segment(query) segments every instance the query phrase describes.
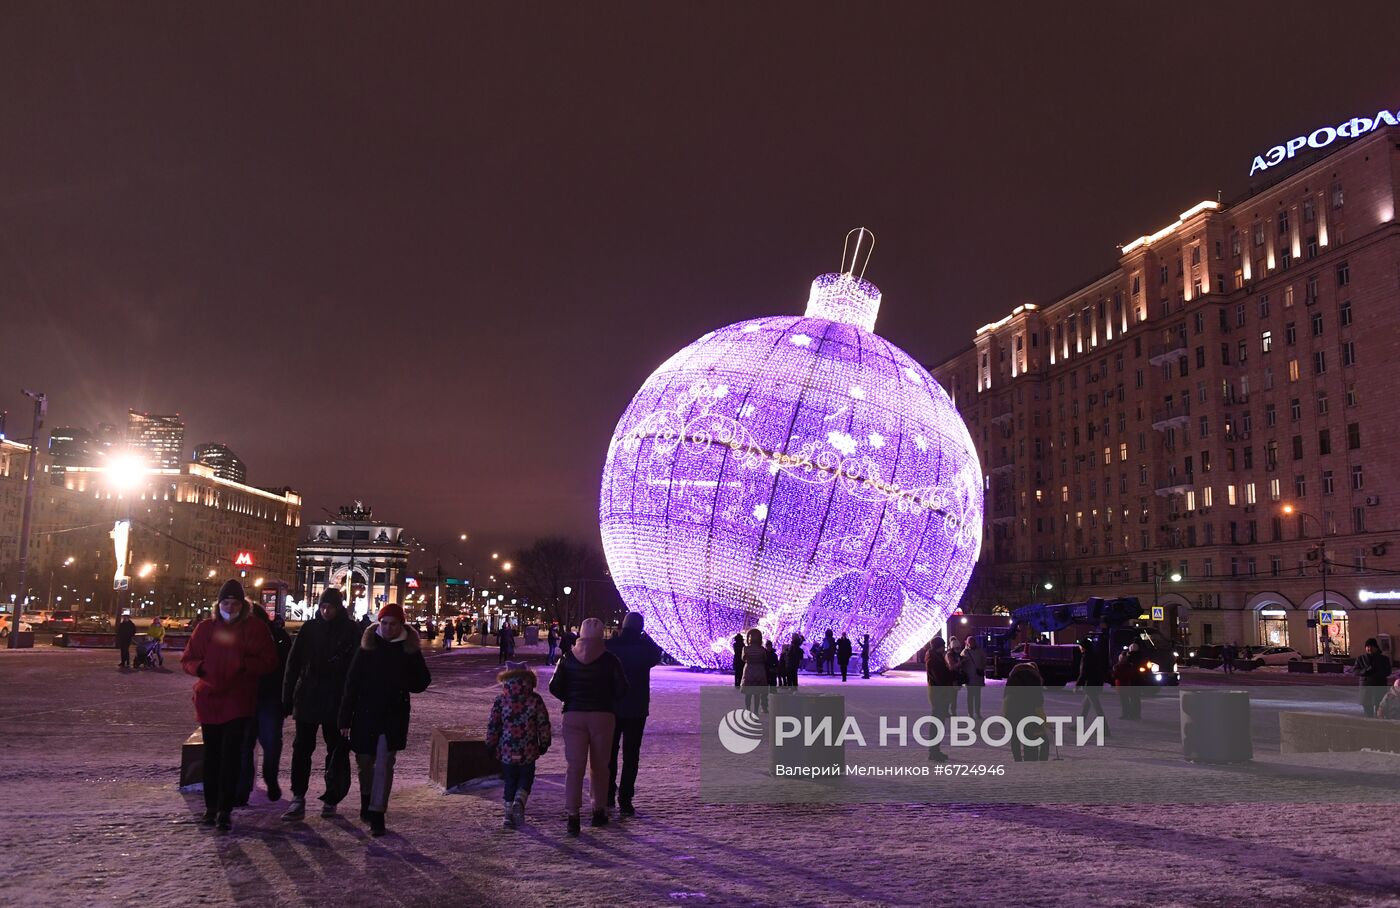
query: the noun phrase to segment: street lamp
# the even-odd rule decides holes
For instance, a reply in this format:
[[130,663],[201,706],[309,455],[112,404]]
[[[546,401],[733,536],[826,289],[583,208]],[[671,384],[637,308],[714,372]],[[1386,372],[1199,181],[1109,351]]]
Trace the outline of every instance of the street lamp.
[[[1322,591],[1322,600],[1319,608],[1324,611],[1329,610],[1327,583],[1327,558],[1325,545],[1326,527],[1319,518],[1312,514],[1301,510],[1290,504],[1285,504],[1281,509],[1285,515],[1292,515],[1296,514],[1303,520],[1299,531],[1305,531],[1306,519],[1311,519],[1317,523],[1321,539],[1316,547],[1320,564]],[[1328,636],[1325,628],[1322,632],[1323,636]],[[1305,532],[1300,532],[1300,536],[1305,536]]]

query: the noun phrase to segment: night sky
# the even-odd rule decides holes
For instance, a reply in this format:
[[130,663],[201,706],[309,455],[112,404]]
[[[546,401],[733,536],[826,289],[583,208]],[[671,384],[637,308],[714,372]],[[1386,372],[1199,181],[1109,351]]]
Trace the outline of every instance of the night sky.
[[1400,3],[1239,3],[979,4],[892,3],[682,4],[50,4],[4,5],[0,30],[0,409],[10,409],[9,435],[27,435],[26,386],[51,395],[50,427],[123,420],[126,407],[184,414],[189,445],[222,440],[246,459],[252,484],[294,486],[306,495],[307,517],[359,497],[429,541],[473,533],[472,555],[557,532],[595,543],[598,482],[608,437],[632,394],[665,357],[713,327],[760,314],[801,314],[812,277],[837,268],[846,229],[868,225],[879,239],[868,275],[886,294],[877,331],[930,365],[970,343],[974,329],[1026,301],[1043,302],[1112,268],[1117,245],[1161,227],[1198,200],[1245,193],[1252,156],[1295,135],[1400,104]]

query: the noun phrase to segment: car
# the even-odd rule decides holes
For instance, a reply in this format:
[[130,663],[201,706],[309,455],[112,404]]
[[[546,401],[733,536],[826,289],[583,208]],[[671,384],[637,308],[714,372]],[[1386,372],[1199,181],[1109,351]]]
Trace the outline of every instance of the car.
[[[12,623],[12,617],[9,615],[0,615],[0,637],[8,637],[11,631]],[[32,633],[35,627],[22,617],[19,624],[21,633]]]
[[75,630],[78,622],[78,615],[71,611],[58,610],[48,613],[40,625],[48,632],[62,632]]
[[1210,644],[1205,644],[1195,647],[1189,647],[1184,652],[1182,663],[1188,665],[1201,665],[1203,660],[1207,661],[1212,660],[1217,661],[1221,659],[1221,653],[1224,645]]
[[1249,660],[1258,665],[1285,665],[1290,662],[1300,661],[1304,658],[1301,653],[1290,647],[1282,646],[1272,646],[1253,653]]

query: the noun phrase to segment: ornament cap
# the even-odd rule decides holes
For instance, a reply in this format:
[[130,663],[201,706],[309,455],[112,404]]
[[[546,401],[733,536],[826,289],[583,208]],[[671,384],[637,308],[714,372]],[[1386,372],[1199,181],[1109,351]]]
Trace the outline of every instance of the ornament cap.
[[875,235],[865,227],[858,227],[848,231],[843,246],[841,272],[824,274],[813,280],[805,315],[856,326],[873,333],[881,297],[879,289],[863,277],[874,249]]

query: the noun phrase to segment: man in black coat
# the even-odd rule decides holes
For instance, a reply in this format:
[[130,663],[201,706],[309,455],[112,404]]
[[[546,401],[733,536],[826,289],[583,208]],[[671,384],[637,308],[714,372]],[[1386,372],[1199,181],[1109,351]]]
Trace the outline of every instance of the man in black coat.
[[1385,693],[1392,668],[1391,660],[1381,652],[1376,638],[1368,638],[1364,645],[1364,653],[1356,660],[1353,670],[1361,687],[1361,703],[1365,717],[1372,717],[1376,716],[1376,709]]
[[431,680],[416,632],[406,624],[403,608],[394,602],[380,608],[379,621],[364,632],[349,671],[339,711],[340,734],[348,737],[358,765],[363,817],[375,837],[385,834],[385,818],[397,753],[406,747],[410,718],[410,695],[426,690]]
[[251,619],[265,624],[280,658],[277,669],[260,677],[253,721],[247,724],[242,748],[239,784],[235,799],[236,806],[247,806],[254,784],[254,746],[259,745],[262,749],[262,774],[269,802],[280,800],[281,792],[278,778],[283,742],[283,726],[286,714],[283,709],[282,690],[285,669],[292,644],[289,636],[281,626],[270,619],[263,607],[249,601]]
[[733,660],[734,686],[738,689],[741,685],[743,670],[743,651],[745,644],[743,633],[736,633],[733,639]]
[[852,644],[846,633],[843,632],[840,638],[836,642],[836,660],[840,668],[841,678],[843,683],[847,681],[848,666],[853,654],[853,649]]
[[[304,818],[306,797],[318,730],[323,738],[326,750],[325,766],[328,794],[334,776],[347,781],[350,773],[349,748],[338,730],[338,713],[347,674],[361,641],[361,628],[347,615],[339,589],[329,588],[321,596],[316,618],[304,624],[297,636],[288,657],[282,685],[282,710],[295,719],[291,777],[292,803],[282,819],[292,821]],[[322,816],[334,816],[341,793],[332,798],[323,795]]]
[[[623,620],[620,634],[605,643],[606,650],[616,655],[622,664],[627,683],[626,692],[615,701],[613,710],[616,717],[609,769],[608,807],[619,805],[622,816],[632,816],[635,812],[633,805],[636,778],[638,773],[641,744],[649,711],[649,673],[662,659],[662,650],[644,631],[644,616],[638,612],[629,612]],[[619,750],[622,754],[622,767],[620,784],[618,780]]]
[[121,620],[117,623],[115,644],[120,651],[120,658],[119,667],[130,667],[130,652],[133,640],[136,633],[136,627],[132,621],[129,612],[122,612]]

